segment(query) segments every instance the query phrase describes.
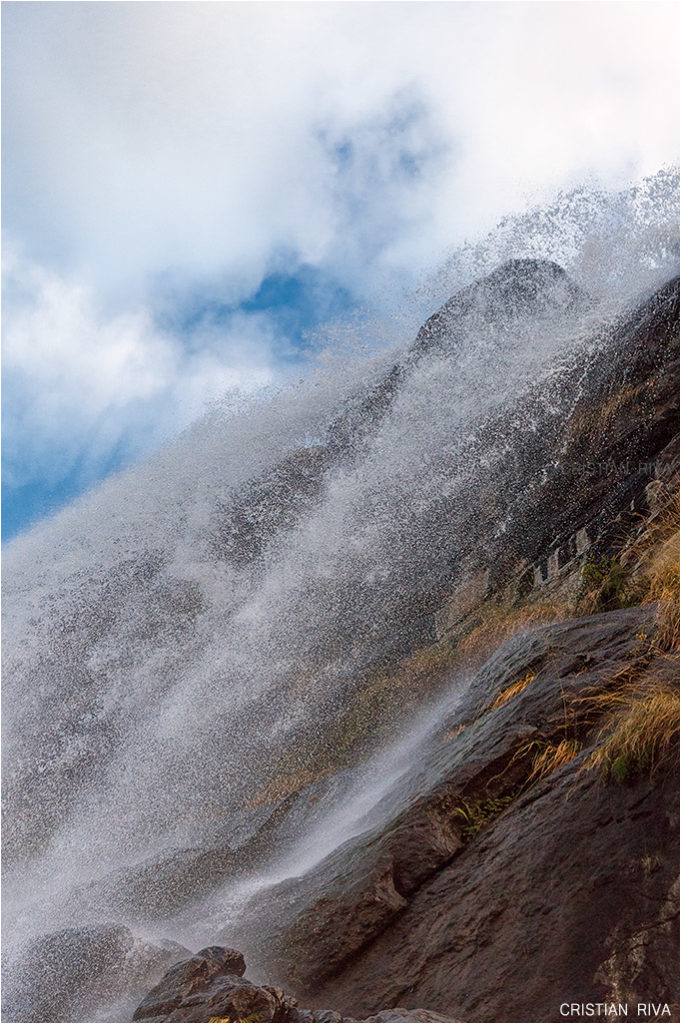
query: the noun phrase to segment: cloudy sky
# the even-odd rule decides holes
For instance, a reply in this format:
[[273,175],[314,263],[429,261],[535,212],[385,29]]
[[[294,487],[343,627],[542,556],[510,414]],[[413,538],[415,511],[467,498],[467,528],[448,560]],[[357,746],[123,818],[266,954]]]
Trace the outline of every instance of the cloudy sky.
[[678,161],[678,5],[674,3],[320,3],[10,2],[3,2],[3,536],[9,537],[122,465],[142,456],[198,415],[207,402],[232,389],[248,391],[301,372],[315,327],[367,310],[385,314],[453,246],[489,230],[501,216],[586,181],[615,189]]

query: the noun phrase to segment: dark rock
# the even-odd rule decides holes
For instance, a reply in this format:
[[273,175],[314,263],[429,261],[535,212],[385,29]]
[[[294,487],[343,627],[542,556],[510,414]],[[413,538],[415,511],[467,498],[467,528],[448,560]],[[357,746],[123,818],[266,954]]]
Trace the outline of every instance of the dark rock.
[[330,454],[324,446],[316,445],[297,450],[275,467],[249,483],[245,490],[220,503],[217,509],[218,518],[216,548],[218,554],[242,568],[260,556],[271,538],[279,531],[292,528],[311,506],[321,490],[324,474],[330,463]]
[[[554,551],[567,544],[579,529],[587,529],[591,544],[607,552],[637,523],[637,517],[648,505],[646,489],[658,472],[671,483],[675,473],[665,466],[655,467],[658,459],[670,444],[674,447],[676,476],[678,471],[679,278],[669,282],[628,317],[612,326],[605,346],[587,365],[579,391],[580,397],[563,430],[562,450],[546,480],[528,496],[527,491],[520,491],[513,524],[504,539],[507,545],[517,546],[517,553],[535,563],[547,563]],[[522,511],[523,497],[530,498],[531,506]]]
[[179,1007],[167,1015],[167,1020],[196,1022],[209,1021],[215,1017],[238,1021],[246,1020],[267,1022],[285,1018],[278,1013],[278,1004],[272,993],[245,980],[234,978],[222,978],[219,982],[203,993],[200,1004],[193,1000],[183,1000]]
[[419,355],[433,348],[451,350],[459,331],[491,324],[498,326],[522,318],[564,314],[578,305],[587,305],[587,297],[558,264],[549,260],[533,259],[514,259],[506,262],[488,276],[461,290],[428,319],[417,335],[413,351]]
[[[282,1024],[354,1024],[356,1018],[327,1009],[311,1010],[299,1008],[296,1000],[277,988],[256,985],[241,977],[245,969],[244,956],[233,950],[220,947],[209,947],[187,960],[175,965],[135,1011],[132,1021],[159,1022],[207,1022],[214,1018],[236,1021],[275,1022]],[[439,1015],[424,1009],[410,1010],[398,1008],[385,1010],[367,1020],[387,1022],[434,1022],[446,1020]]]
[[[553,878],[550,859],[537,861],[537,845],[546,846],[546,822],[557,828],[561,800],[572,801],[572,781],[561,785],[559,797],[548,798],[543,827],[538,816],[529,830],[517,829],[514,873],[499,873],[496,855],[472,862],[472,850],[485,847],[464,842],[458,808],[481,797],[509,802],[499,819],[500,837],[524,806],[533,807],[542,788],[537,785],[522,795],[531,759],[529,744],[546,744],[570,735],[588,743],[594,727],[579,701],[614,684],[618,672],[631,667],[654,620],[655,606],[645,606],[542,627],[508,641],[475,676],[454,714],[440,726],[439,739],[426,747],[420,764],[400,779],[399,786],[374,809],[371,827],[338,849],[304,877],[276,885],[254,902],[252,923],[267,921],[259,946],[269,954],[268,971],[299,997],[365,1014],[402,1000],[460,1013],[478,1013],[471,991],[482,1000],[492,983],[492,958],[488,983],[474,985],[470,976],[468,1002],[457,982],[454,994],[444,1002],[437,997],[437,985],[410,991],[415,978],[427,975],[430,960],[436,977],[439,952],[429,952],[425,925],[414,943],[410,937],[419,920],[411,908],[435,887],[442,913],[457,920],[460,895],[471,872],[477,872],[466,920],[486,922],[492,897],[476,900],[475,893],[489,886],[535,905],[533,955],[547,957],[553,934],[542,925],[555,910],[559,884],[568,881],[563,899],[578,891],[582,860],[573,865],[571,877],[561,859],[560,883]],[[623,926],[629,904],[637,905],[640,877],[626,871],[600,910],[600,927],[612,933]],[[618,861],[644,856],[639,828],[631,828],[625,799],[620,817],[609,818],[599,839],[604,857],[609,842],[618,846]],[[589,921],[575,909],[573,919],[575,946],[588,951],[578,962],[591,978],[606,957],[605,946],[589,946]],[[618,796],[589,774],[577,789],[584,794],[583,827],[588,835],[594,821],[591,800],[603,802],[601,810],[617,803]],[[553,984],[546,991],[567,991],[576,965],[568,948],[552,953]],[[530,672],[535,673],[532,683],[510,701],[490,712],[496,694]],[[653,790],[643,788],[642,799],[652,801],[649,819],[665,832],[665,814]],[[537,989],[515,984],[520,1014],[530,1014]],[[387,936],[395,936],[395,960],[374,960],[373,949],[391,948]],[[456,884],[447,889],[436,880],[456,869]],[[508,957],[514,958],[521,936],[508,935]],[[563,842],[568,860],[571,843],[566,826]],[[408,981],[404,981],[407,959],[414,958]],[[534,876],[531,893],[520,879]],[[356,986],[361,981],[363,995],[357,1004]],[[577,827],[578,816],[575,810],[569,827]],[[471,942],[466,953],[475,964]],[[504,1014],[500,1000],[493,1012]]]
[[174,965],[163,977],[157,986],[148,993],[144,1000],[136,1009],[133,1020],[139,1020],[171,1014],[184,1006],[190,1007],[210,1000],[224,981],[238,1003],[243,1000],[239,980],[245,972],[245,962],[242,953],[225,947],[212,946],[207,947],[188,959]]
[[400,1024],[410,1022],[425,1024],[425,1022],[448,1022],[448,1024],[457,1024],[453,1017],[446,1017],[428,1010],[418,1009],[409,1010],[402,1007],[392,1009],[384,1010],[377,1014],[366,1018],[366,1022],[391,1022],[391,1024]]
[[678,901],[675,884],[678,866],[677,780],[674,773],[655,782],[646,777],[629,787],[607,785],[595,774],[582,772],[583,759],[577,759],[527,793],[417,895],[408,909],[347,971],[325,990],[323,997],[368,1014],[385,1001],[432,1004],[475,1021],[549,1021],[559,1019],[559,1002],[637,1001],[678,1002],[678,994],[670,965],[677,962]]

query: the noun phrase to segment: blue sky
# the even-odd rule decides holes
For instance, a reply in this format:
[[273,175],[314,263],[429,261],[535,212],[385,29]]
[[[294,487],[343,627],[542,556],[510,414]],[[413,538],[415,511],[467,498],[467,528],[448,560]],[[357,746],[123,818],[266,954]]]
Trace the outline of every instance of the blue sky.
[[500,217],[586,180],[615,188],[678,160],[678,6],[673,3],[311,3],[27,3],[3,2],[3,537],[9,538],[117,469],[143,456],[183,427],[223,393],[251,391],[299,373],[316,346],[315,331],[359,312],[390,317],[448,248],[489,230]]

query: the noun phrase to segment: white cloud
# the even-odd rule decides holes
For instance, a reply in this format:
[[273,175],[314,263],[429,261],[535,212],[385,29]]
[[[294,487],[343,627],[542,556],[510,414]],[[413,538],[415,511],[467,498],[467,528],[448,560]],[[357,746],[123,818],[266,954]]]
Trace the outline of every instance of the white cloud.
[[[384,265],[402,271],[522,203],[529,193],[571,184],[588,173],[617,184],[677,159],[678,102],[675,3],[291,4],[5,4],[6,227],[42,258],[66,258],[105,289],[144,289],[150,275],[169,269],[196,276],[219,275],[221,287],[239,297],[256,286],[274,252],[285,247],[311,263],[323,263],[357,287],[371,284]],[[340,168],[323,140],[353,140],[375,160]],[[400,97],[406,105],[421,104],[421,116],[401,130],[389,117]],[[408,179],[386,152],[415,154],[420,173]],[[364,203],[362,220],[346,217],[348,192]],[[372,245],[372,227],[383,243]]]
[[187,348],[180,339],[158,329],[145,310],[106,315],[99,306],[90,286],[6,255],[3,288],[5,296],[4,363],[5,389],[5,484],[19,487],[36,475],[53,484],[86,455],[85,478],[99,459],[106,460],[117,446],[128,456],[149,450],[201,413],[207,403],[232,388],[247,392],[272,380],[273,329],[265,316],[247,317],[236,313],[218,325],[196,327]]
[[263,314],[235,315],[218,330],[204,326],[190,341],[159,328],[155,314],[194,292],[234,305],[255,292],[267,271],[309,263],[357,297],[395,308],[395,296],[454,244],[487,231],[502,216],[586,179],[616,187],[678,160],[678,6],[674,3],[4,3],[3,8],[3,178],[5,250],[22,256],[7,268],[10,282],[5,291],[5,451],[9,485],[35,474],[56,475],[85,454],[93,464],[121,446],[132,454],[151,448],[224,386],[253,386],[271,378],[280,340]]

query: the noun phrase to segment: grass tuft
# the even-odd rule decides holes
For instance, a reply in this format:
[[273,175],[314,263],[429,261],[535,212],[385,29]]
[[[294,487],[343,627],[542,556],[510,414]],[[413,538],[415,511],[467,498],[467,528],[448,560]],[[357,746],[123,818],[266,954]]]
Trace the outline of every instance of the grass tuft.
[[481,664],[503,643],[514,635],[530,628],[570,617],[570,607],[565,603],[526,604],[519,607],[510,607],[504,603],[487,602],[476,609],[474,621],[466,634],[460,638],[456,650],[459,659],[463,662]]
[[536,674],[533,672],[528,672],[526,676],[514,683],[499,692],[490,709],[492,711],[502,706],[523,691],[534,679]]
[[548,742],[541,748],[533,758],[531,771],[528,780],[528,784],[537,781],[550,775],[563,765],[570,762],[576,758],[582,748],[581,741],[574,739],[563,739],[556,743]]
[[659,603],[657,646],[663,650],[670,651],[679,649],[679,631],[680,621],[679,588],[680,579],[679,566],[679,533],[678,529],[655,549],[648,563],[645,581],[647,585],[642,602],[655,602]]
[[627,697],[621,693],[618,699],[612,694],[611,707],[616,708],[599,734],[600,744],[587,761],[588,767],[600,770],[605,777],[621,783],[648,771],[652,775],[664,764],[678,759],[679,741],[679,691],[668,684],[653,682],[649,688]]
[[628,569],[623,566],[616,557],[598,557],[592,554],[585,562],[581,571],[580,585],[576,598],[576,607],[581,614],[594,614],[631,606],[633,604],[638,603],[636,589],[631,579]]
[[646,520],[637,538],[623,553],[635,576],[638,602],[644,604],[653,602],[658,604],[657,625],[657,635],[653,646],[659,651],[679,650],[679,588],[680,584],[679,561],[679,496],[677,491],[669,495],[661,509]]

